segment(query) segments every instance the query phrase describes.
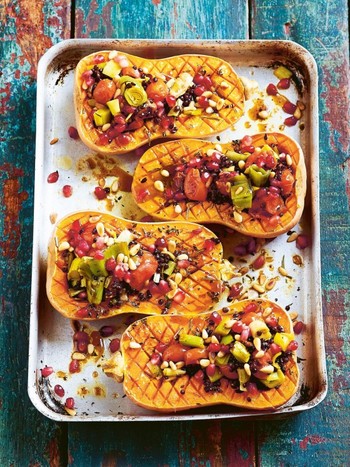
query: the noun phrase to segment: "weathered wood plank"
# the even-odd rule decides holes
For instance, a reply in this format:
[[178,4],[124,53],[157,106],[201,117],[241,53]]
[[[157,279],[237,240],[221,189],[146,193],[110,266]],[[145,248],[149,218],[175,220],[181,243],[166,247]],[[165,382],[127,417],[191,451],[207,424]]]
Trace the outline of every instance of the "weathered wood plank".
[[76,24],[75,37],[81,37],[100,38],[104,37],[123,38],[182,39],[243,39],[248,38],[247,17],[247,2],[243,0],[237,0],[233,2],[226,0],[218,0],[214,2],[201,0],[194,2],[186,0],[171,1],[151,0],[122,0],[118,2],[87,0],[77,0],[76,5],[75,26]]
[[1,309],[0,340],[2,344],[0,410],[0,465],[64,465],[66,461],[66,427],[45,419],[32,405],[27,396],[27,369],[30,293],[30,280],[33,210],[36,79],[37,61],[53,43],[70,36],[70,12],[68,2],[58,0],[53,7],[52,2],[20,0],[2,4],[1,17],[1,26],[3,33],[0,56],[1,63],[0,90],[0,161],[1,211],[0,272]]
[[349,314],[349,253],[350,249],[349,230],[350,221],[349,210],[349,141],[349,70],[347,5],[345,1],[301,1],[253,2],[251,22],[252,38],[259,39],[271,38],[293,40],[307,48],[314,56],[318,64],[319,74],[320,146],[320,195],[323,303],[325,327],[325,334],[329,380],[329,393],[327,399],[318,407],[295,418],[282,422],[273,422],[259,426],[259,459],[262,465],[347,465],[350,447],[349,426],[349,409],[350,404],[348,378],[350,371],[349,363],[350,349],[348,339],[350,323]]

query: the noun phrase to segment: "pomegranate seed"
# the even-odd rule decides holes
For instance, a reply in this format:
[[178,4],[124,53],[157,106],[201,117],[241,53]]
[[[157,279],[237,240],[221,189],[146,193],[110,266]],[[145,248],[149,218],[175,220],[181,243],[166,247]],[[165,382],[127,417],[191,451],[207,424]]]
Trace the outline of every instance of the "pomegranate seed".
[[98,186],[96,188],[95,186],[94,193],[95,195],[98,200],[102,200],[106,198],[107,196],[107,195],[106,191],[102,188]]
[[242,285],[240,283],[236,283],[232,285],[229,292],[229,298],[235,298],[240,295],[240,294],[242,290]]
[[73,409],[74,408],[74,404],[75,404],[74,398],[70,397],[68,398],[67,398],[65,402],[65,406],[69,409]]
[[88,346],[88,342],[82,341],[78,341],[76,345],[78,351],[82,353],[87,353]]
[[206,369],[206,373],[208,377],[210,377],[214,376],[216,369],[216,367],[214,363],[210,363]]
[[304,249],[311,245],[311,240],[309,236],[304,234],[299,234],[296,240],[296,244],[297,248],[302,249]]
[[72,197],[73,189],[71,185],[64,185],[62,189],[63,195],[64,197],[69,198],[71,195]]
[[71,125],[68,129],[68,133],[70,137],[70,138],[75,139],[75,140],[79,138],[79,136],[78,132],[76,128],[72,126]]
[[236,321],[232,326],[231,328],[233,332],[240,334],[243,330],[243,323],[240,321]]
[[249,337],[251,335],[250,328],[248,327],[243,327],[243,329],[240,335],[241,335],[241,339],[242,341],[246,341]]
[[173,296],[173,301],[178,304],[182,303],[185,298],[185,292],[181,290],[178,290],[174,297]]
[[221,344],[221,346],[220,351],[226,354],[227,353],[231,350],[230,349],[229,345]]
[[204,76],[201,84],[207,89],[210,89],[213,85],[213,83],[210,77],[208,76]]
[[277,87],[279,89],[288,89],[290,86],[290,79],[288,78],[283,78],[278,82]]
[[161,362],[161,355],[159,353],[155,353],[151,356],[151,360],[150,360],[153,365],[159,365]]
[[129,144],[132,140],[132,136],[128,133],[122,133],[117,137],[117,141],[119,145],[125,146]]
[[42,377],[46,378],[47,377],[51,375],[54,371],[52,367],[45,366],[45,367],[41,369],[41,373]]
[[298,120],[294,115],[290,117],[289,117],[284,120],[284,124],[289,127],[294,126],[295,126],[298,121]]
[[261,255],[259,255],[254,261],[252,265],[253,269],[259,269],[263,267],[265,263],[265,255],[263,254]]
[[215,243],[214,241],[210,239],[206,239],[204,243],[204,249],[208,252],[212,251],[215,247]]
[[277,87],[273,84],[271,83],[267,86],[266,91],[268,95],[277,95],[278,93]]
[[115,258],[109,258],[106,262],[105,266],[106,270],[111,272],[112,271],[114,270],[117,264]]
[[214,322],[215,325],[218,325],[222,320],[222,318],[218,312],[214,311],[215,312],[212,312],[210,316],[210,320]]
[[256,242],[255,238],[251,238],[248,243],[247,246],[247,252],[251,254],[255,254],[256,252]]
[[65,393],[65,391],[63,387],[60,385],[58,384],[54,386],[54,391],[56,395],[60,397],[64,397]]
[[220,351],[221,349],[221,345],[218,343],[210,343],[208,347],[208,351],[211,352],[216,352],[216,353]]
[[89,317],[89,311],[87,307],[84,307],[76,311],[76,318],[81,319]]
[[248,381],[245,386],[247,390],[248,393],[252,396],[257,396],[259,395],[259,391],[257,387],[256,383]]
[[298,349],[298,345],[297,341],[293,340],[288,344],[288,346],[286,350],[287,352],[291,352],[296,350]]
[[102,260],[104,259],[104,255],[102,251],[98,250],[93,254],[93,257],[97,260]]
[[241,140],[241,146],[247,146],[247,147],[252,145],[253,140],[251,136],[247,135],[245,135]]
[[99,331],[93,331],[90,336],[91,342],[95,347],[97,347],[101,346],[102,343],[101,339],[101,335]]
[[252,302],[248,304],[247,304],[244,309],[244,312],[247,313],[253,313],[257,311],[258,307],[258,305],[256,303]]
[[120,349],[120,340],[119,338],[115,338],[110,341],[109,348],[110,352],[114,353]]
[[294,333],[297,335],[301,334],[303,331],[305,326],[303,322],[301,321],[299,321],[295,323],[293,327]]
[[202,85],[204,79],[204,75],[203,75],[199,73],[198,73],[194,76],[193,81],[196,85]]
[[177,263],[178,268],[181,269],[187,269],[190,265],[191,264],[189,260],[179,260]]
[[169,106],[170,107],[174,107],[176,104],[176,98],[174,96],[170,95],[169,94],[166,98],[166,101]]
[[82,341],[89,342],[89,336],[86,332],[82,331],[76,331],[73,336],[73,340],[76,341]]
[[282,351],[281,347],[277,344],[276,343],[272,343],[270,346],[269,351],[270,352],[272,356],[278,354],[276,353],[280,353]]
[[201,96],[206,90],[205,86],[199,85],[194,88],[194,94],[197,96]]
[[202,382],[204,378],[204,372],[201,370],[200,370],[196,372],[194,376],[195,380],[199,381],[197,382]]
[[289,101],[286,101],[282,108],[286,113],[293,115],[297,107],[296,105]]
[[265,320],[266,323],[269,327],[274,328],[277,326],[278,326],[278,321],[276,317],[272,316],[267,316]]
[[150,191],[147,189],[142,189],[138,191],[136,197],[137,201],[140,203],[144,202],[146,198],[150,195]]
[[115,332],[115,328],[112,326],[103,326],[99,331],[101,336],[104,337],[109,337]]
[[167,344],[162,342],[158,342],[158,343],[155,348],[155,350],[156,350],[162,354],[168,346]]
[[103,63],[105,60],[104,56],[102,54],[98,54],[94,56],[93,60],[94,64],[96,64]]
[[103,134],[99,135],[99,140],[97,144],[101,146],[105,146],[109,144],[109,136],[108,138],[107,134]]
[[80,364],[79,360],[74,359],[70,362],[69,367],[69,372],[72,373],[76,373],[80,371]]
[[206,108],[210,106],[209,102],[208,98],[207,98],[203,96],[199,96],[197,100],[198,105],[202,108]]
[[59,178],[59,173],[57,169],[56,171],[49,174],[47,178],[47,182],[50,183],[55,183],[57,182]]
[[161,249],[166,248],[168,244],[167,245],[167,240],[163,237],[159,237],[161,238],[157,238],[157,241],[156,239],[155,244],[156,248]]

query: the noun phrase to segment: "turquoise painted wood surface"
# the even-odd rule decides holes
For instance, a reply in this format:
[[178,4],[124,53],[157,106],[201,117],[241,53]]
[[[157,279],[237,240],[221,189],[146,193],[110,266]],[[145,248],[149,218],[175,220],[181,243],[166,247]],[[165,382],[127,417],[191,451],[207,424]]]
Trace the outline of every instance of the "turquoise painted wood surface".
[[[75,1],[15,0],[1,5],[0,106],[1,248],[0,268],[1,312],[0,336],[3,352],[0,367],[0,465],[141,466],[145,465],[204,466],[347,465],[350,451],[349,421],[349,317],[349,237],[349,54],[348,7],[346,0],[295,1],[271,0],[252,1],[206,0],[165,0]],[[52,45],[68,37],[81,37],[222,39],[285,39],[294,40],[310,50],[318,64],[320,79],[320,123],[322,278],[326,344],[330,389],[327,399],[313,410],[287,420],[266,422],[204,422],[161,423],[150,426],[139,423],[108,424],[56,423],[44,418],[31,404],[26,393],[32,226],[33,218],[36,71],[39,58]]]

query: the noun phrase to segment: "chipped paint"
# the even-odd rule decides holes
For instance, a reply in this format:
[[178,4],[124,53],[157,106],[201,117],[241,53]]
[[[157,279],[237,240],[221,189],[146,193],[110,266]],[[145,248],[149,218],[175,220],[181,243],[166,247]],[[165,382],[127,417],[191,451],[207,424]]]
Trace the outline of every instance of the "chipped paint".
[[[330,143],[332,148],[336,153],[340,149],[346,153],[349,158],[350,138],[350,129],[349,125],[350,115],[348,100],[350,90],[349,85],[349,62],[346,55],[345,47],[329,54],[326,65],[323,69],[325,90],[320,94],[324,101],[326,110],[323,114],[323,118],[333,130],[330,134]],[[334,67],[335,62],[338,66]]]
[[323,437],[319,435],[308,435],[299,442],[299,447],[304,450],[310,445],[315,445],[319,444],[327,442],[325,441],[327,440]]
[[40,58],[53,44],[51,38],[44,34],[44,17],[43,12],[44,4],[44,0],[36,0],[36,8],[33,8],[32,0],[20,0],[17,2],[9,3],[7,10],[8,16],[15,19],[16,37],[16,41],[20,48],[23,55],[22,56],[30,65],[29,75],[34,78],[36,77],[37,65]]
[[22,203],[28,199],[28,193],[25,191],[20,192],[20,185],[19,178],[24,175],[22,170],[14,167],[7,163],[5,163],[0,169],[4,173],[6,173],[8,178],[3,181],[2,193],[3,205],[4,228],[1,236],[0,247],[2,251],[2,255],[7,258],[12,259],[16,258],[17,252],[21,239],[21,225],[19,219],[20,212],[22,208]]

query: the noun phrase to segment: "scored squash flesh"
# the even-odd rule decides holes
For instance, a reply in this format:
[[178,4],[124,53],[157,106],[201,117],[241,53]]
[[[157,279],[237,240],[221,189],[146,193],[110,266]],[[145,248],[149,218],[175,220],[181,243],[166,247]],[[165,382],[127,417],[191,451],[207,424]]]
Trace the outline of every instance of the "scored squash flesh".
[[245,235],[263,238],[272,238],[286,232],[298,223],[303,212],[306,189],[306,169],[302,150],[296,141],[282,133],[263,133],[232,142],[219,145],[209,141],[188,139],[167,142],[153,146],[142,155],[135,170],[132,188],[133,195],[140,208],[157,219],[168,220],[184,220],[202,223],[216,223],[223,224]]
[[101,51],[82,58],[76,67],[74,93],[77,129],[81,139],[87,146],[97,152],[110,155],[116,155],[130,151],[157,138],[207,137],[227,129],[243,115],[244,101],[244,86],[230,64],[219,58],[203,55],[184,55],[161,59],[149,59],[115,51]]
[[289,315],[279,306],[273,302],[262,300],[244,300],[216,312],[182,316],[153,316],[144,318],[132,324],[122,335],[120,351],[115,359],[119,365],[118,369],[110,365],[106,374],[112,376],[124,374],[123,385],[125,393],[134,403],[148,409],[166,412],[173,412],[220,404],[224,404],[252,410],[274,409],[287,403],[298,389],[299,373],[295,354],[296,344]]
[[69,215],[58,222],[49,245],[47,276],[47,295],[53,307],[67,318],[87,320],[105,318],[127,312],[147,314],[202,312],[213,307],[221,293],[222,284],[220,270],[222,258],[222,245],[215,235],[208,229],[198,225],[185,222],[164,222],[150,223],[134,222],[98,212],[78,212]]

